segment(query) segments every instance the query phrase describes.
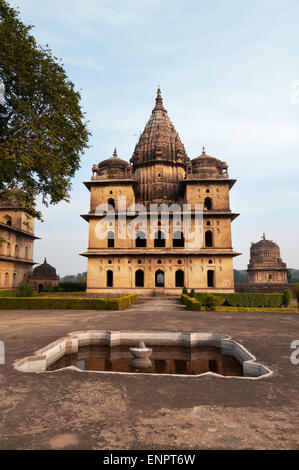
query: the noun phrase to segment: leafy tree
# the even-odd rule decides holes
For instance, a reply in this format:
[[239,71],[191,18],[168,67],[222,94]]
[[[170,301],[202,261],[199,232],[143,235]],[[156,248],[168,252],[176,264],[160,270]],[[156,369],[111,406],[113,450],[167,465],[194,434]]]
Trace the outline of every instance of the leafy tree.
[[80,156],[88,144],[89,133],[80,104],[81,95],[74,89],[74,84],[69,80],[59,60],[54,56],[48,46],[38,46],[35,39],[30,33],[33,25],[24,25],[19,18],[19,11],[14,9],[4,0],[0,0],[0,82],[4,92],[0,91],[0,200],[9,197],[12,189],[16,186],[20,189],[17,196],[32,215],[41,219],[41,214],[35,210],[34,199],[40,195],[44,204],[55,204],[63,200],[68,201],[71,187],[71,179],[80,166]]

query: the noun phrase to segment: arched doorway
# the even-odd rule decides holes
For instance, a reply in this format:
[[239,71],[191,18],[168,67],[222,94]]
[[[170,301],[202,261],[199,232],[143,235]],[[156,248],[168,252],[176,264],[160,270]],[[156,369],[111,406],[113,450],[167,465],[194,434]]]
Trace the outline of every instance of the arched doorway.
[[161,247],[165,247],[165,237],[164,233],[159,230],[159,231],[155,233],[154,247],[161,248]]
[[204,208],[207,210],[211,210],[212,208],[212,199],[210,197],[206,197],[204,201]]
[[38,287],[38,292],[41,292],[43,289],[44,288],[43,284],[39,284]]
[[173,247],[179,248],[183,248],[185,244],[184,241],[184,237],[183,232],[180,231],[176,231],[173,236]]
[[208,270],[207,273],[207,281],[208,287],[214,287],[214,271],[212,270]]
[[205,232],[205,247],[213,247],[213,232],[210,230],[209,230]]
[[164,287],[164,272],[161,270],[157,270],[155,274],[155,286],[158,287]]
[[144,271],[142,270],[137,270],[135,273],[135,287],[144,287]]
[[146,236],[144,232],[140,231],[136,233],[136,240],[135,244],[136,248],[142,248],[146,247]]
[[5,274],[5,278],[4,285],[5,287],[9,287],[9,274],[7,271]]
[[113,248],[114,246],[114,232],[110,231],[108,233],[108,248]]
[[15,273],[13,273],[13,286],[14,288],[17,287],[17,274]]
[[[114,210],[115,208],[115,200],[112,198],[111,197],[108,201],[108,203]],[[110,207],[108,210],[111,209]]]
[[113,287],[113,270],[112,272],[110,268],[108,272],[107,270],[107,287]]
[[175,286],[178,287],[184,287],[184,271],[181,270],[177,270],[175,274]]
[[113,272],[112,270],[108,270],[107,273],[107,287],[113,287]]

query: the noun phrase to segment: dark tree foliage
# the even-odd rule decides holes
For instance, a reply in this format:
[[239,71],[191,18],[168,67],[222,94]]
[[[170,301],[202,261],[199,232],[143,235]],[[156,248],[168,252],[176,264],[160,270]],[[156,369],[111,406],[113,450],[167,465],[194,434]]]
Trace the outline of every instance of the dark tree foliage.
[[19,18],[19,12],[9,6],[5,0],[0,0],[0,83],[4,92],[0,93],[0,200],[6,199],[13,188],[19,187],[18,195],[24,205],[32,215],[41,218],[41,214],[35,210],[34,201],[37,196],[41,196],[44,205],[55,204],[63,200],[68,201],[72,178],[80,166],[80,157],[88,144],[89,134],[83,113],[80,106],[80,94],[74,89],[74,85],[68,78],[61,64],[48,47],[39,46],[31,34],[32,25],[25,26]]

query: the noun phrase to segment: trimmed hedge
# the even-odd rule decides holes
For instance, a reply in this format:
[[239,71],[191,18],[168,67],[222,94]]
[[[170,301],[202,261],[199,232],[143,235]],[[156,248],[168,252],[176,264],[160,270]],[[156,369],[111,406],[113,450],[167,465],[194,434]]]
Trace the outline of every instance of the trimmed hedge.
[[119,298],[70,298],[52,297],[48,298],[44,297],[26,298],[16,297],[0,298],[0,310],[12,309],[15,310],[20,309],[31,310],[38,309],[36,310],[50,309],[93,310],[123,310],[137,302],[138,298],[139,297],[135,294],[130,295]]
[[262,294],[258,293],[257,294],[251,293],[235,293],[231,294],[224,294],[223,296],[225,299],[225,304],[230,306],[237,307],[270,307],[279,308],[283,303],[283,294],[281,293]]
[[192,298],[185,294],[182,294],[181,299],[182,301],[186,306],[188,310],[197,311],[203,310],[202,309],[201,301],[200,303],[196,298]]
[[212,311],[218,306],[219,306],[223,304],[225,300],[222,296],[209,293],[196,293],[198,294],[193,294],[193,297],[197,299],[201,303],[203,307],[206,307],[204,309]]
[[227,307],[224,306],[220,307],[216,307],[215,311],[228,312],[249,312],[256,313],[260,312],[281,313],[298,313],[298,310],[294,308],[269,308],[263,307],[265,308],[249,307]]
[[0,298],[3,297],[12,297],[16,295],[16,290],[0,290]]
[[[280,308],[284,305],[285,295],[281,293],[262,294],[248,293],[216,294],[196,293],[193,298],[186,294],[182,294],[181,301],[186,305],[189,310],[204,310],[229,311],[274,311],[284,313],[290,312],[290,309]],[[194,301],[196,301],[201,305],[195,307]]]

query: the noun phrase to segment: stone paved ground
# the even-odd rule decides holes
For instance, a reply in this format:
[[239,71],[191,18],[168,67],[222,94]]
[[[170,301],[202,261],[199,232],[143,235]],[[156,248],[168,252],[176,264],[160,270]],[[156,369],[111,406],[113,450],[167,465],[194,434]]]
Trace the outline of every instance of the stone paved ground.
[[[299,412],[298,401],[299,367],[290,363],[290,342],[299,338],[299,314],[189,312],[176,300],[153,299],[141,302],[125,312],[64,311],[0,311],[0,339],[6,343],[6,365],[0,365],[0,449],[254,449],[299,449]],[[274,372],[273,376],[255,381],[209,377],[192,378],[153,376],[104,375],[96,373],[82,373],[71,370],[40,374],[22,373],[14,370],[12,365],[15,360],[32,354],[36,350],[77,329],[112,329],[190,331],[216,332],[229,334],[252,352],[260,362],[270,367]]]

